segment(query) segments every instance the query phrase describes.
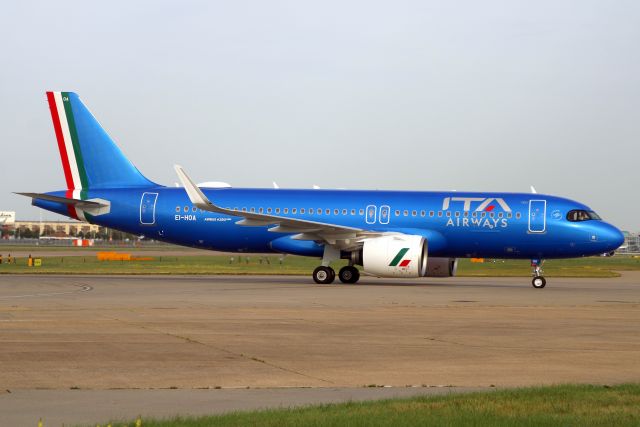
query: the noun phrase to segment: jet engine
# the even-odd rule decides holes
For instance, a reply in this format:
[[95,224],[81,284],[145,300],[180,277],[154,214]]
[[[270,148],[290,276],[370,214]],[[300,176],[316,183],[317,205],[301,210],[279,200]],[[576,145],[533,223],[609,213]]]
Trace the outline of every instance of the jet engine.
[[451,277],[456,275],[458,261],[457,258],[448,258],[430,257],[428,261],[427,268],[426,277]]
[[407,235],[400,234],[379,237],[366,240],[363,245],[362,251],[361,260],[358,264],[362,264],[365,272],[374,275],[381,277],[405,277],[412,278],[425,276],[427,272],[427,242],[424,237],[415,235]]

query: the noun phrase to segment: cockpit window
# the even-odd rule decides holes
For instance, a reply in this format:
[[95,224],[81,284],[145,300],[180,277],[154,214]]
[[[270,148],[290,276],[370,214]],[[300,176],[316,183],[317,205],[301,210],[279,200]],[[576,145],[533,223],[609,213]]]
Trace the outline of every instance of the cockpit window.
[[567,220],[574,222],[577,222],[591,220],[602,220],[596,213],[592,211],[580,210],[570,210],[567,215]]

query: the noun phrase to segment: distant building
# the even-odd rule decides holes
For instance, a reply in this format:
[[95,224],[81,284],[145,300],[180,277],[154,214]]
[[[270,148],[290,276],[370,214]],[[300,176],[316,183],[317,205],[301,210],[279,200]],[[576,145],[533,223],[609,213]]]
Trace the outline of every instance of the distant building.
[[12,226],[15,222],[15,212],[11,211],[0,211],[0,226]]
[[16,236],[22,236],[26,235],[39,236],[68,237],[74,237],[79,235],[86,236],[90,234],[99,235],[106,234],[107,231],[105,227],[100,226],[83,222],[73,221],[15,221],[14,227]]
[[625,240],[621,247],[615,252],[620,253],[640,253],[640,233],[636,232],[636,233],[629,232],[624,230],[623,233]]

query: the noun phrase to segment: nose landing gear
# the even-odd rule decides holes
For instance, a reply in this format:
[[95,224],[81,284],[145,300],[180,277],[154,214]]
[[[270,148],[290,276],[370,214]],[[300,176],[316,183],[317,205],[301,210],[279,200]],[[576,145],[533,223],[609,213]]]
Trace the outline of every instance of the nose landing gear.
[[533,273],[532,286],[537,289],[543,289],[546,285],[546,280],[543,276],[543,272],[542,265],[545,262],[542,260],[534,259],[530,261],[533,268]]

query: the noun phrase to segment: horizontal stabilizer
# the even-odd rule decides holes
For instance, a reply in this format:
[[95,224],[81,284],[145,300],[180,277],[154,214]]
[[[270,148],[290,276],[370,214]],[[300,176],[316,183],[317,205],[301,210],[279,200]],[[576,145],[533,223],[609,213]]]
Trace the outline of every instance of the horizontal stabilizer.
[[48,194],[40,193],[17,192],[16,194],[37,199],[70,205],[93,215],[100,215],[109,213],[110,209],[110,202],[106,200],[100,199],[83,200],[52,195]]

